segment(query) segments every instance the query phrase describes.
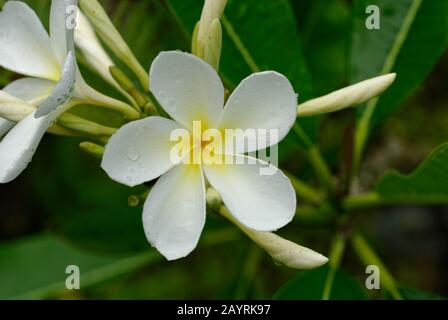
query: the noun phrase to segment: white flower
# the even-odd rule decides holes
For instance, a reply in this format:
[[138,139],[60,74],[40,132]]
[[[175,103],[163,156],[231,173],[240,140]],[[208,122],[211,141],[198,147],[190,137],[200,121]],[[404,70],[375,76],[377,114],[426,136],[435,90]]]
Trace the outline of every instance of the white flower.
[[[36,14],[25,3],[17,1],[8,1],[0,13],[0,66],[15,72],[29,76],[13,82],[5,88],[0,96],[0,116],[8,120],[19,121],[13,128],[10,123],[4,127],[12,130],[0,142],[0,183],[5,183],[14,179],[24,170],[31,159],[43,135],[53,123],[61,114],[80,102],[113,106],[117,109],[127,109],[127,105],[107,97],[99,93],[86,84],[77,67],[74,51],[74,23],[76,16],[76,0],[53,0],[51,5],[50,26],[50,36],[46,31]],[[28,113],[23,112],[20,119],[19,115],[23,108],[28,108]],[[16,99],[15,103],[10,103],[12,99]],[[72,96],[77,99],[69,101]],[[134,118],[139,118],[137,113]]]
[[[243,225],[255,230],[264,231],[277,230],[291,221],[296,209],[296,196],[289,180],[279,169],[271,176],[260,175],[259,167],[272,165],[252,158],[255,164],[236,164],[210,165],[174,164],[169,156],[174,143],[170,141],[170,133],[179,128],[187,128],[191,130],[193,121],[200,121],[206,128],[229,129],[275,129],[279,132],[278,139],[263,147],[276,144],[286,136],[296,120],[297,97],[288,79],[278,73],[270,71],[254,74],[243,80],[230,97],[224,107],[224,87],[216,71],[208,64],[193,55],[173,51],[160,53],[151,66],[150,75],[150,89],[166,111],[174,120],[158,117],[152,117],[129,123],[121,128],[110,140],[106,147],[102,167],[112,179],[130,186],[134,186],[160,177],[145,202],[143,216],[143,223],[146,235],[150,243],[169,260],[177,259],[186,256],[196,247],[205,222],[206,210],[206,180],[218,191],[233,216]],[[237,154],[236,158],[250,159],[247,155]],[[247,152],[255,150],[241,150]]]

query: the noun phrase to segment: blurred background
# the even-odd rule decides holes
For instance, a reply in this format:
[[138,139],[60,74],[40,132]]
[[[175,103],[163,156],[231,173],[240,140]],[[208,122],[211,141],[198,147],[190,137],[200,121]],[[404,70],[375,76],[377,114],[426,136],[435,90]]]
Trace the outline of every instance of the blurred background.
[[[168,263],[146,242],[141,223],[141,208],[130,208],[127,203],[128,196],[141,192],[140,188],[130,189],[109,180],[99,167],[99,160],[81,152],[78,146],[83,139],[57,137],[47,134],[28,169],[14,182],[0,186],[0,298],[125,299],[272,298],[285,283],[300,276],[301,272],[277,265],[230,224],[211,214],[199,246],[189,257]],[[250,49],[256,48],[253,54],[261,69],[274,69],[286,74],[295,85],[301,101],[327,93],[370,76],[354,75],[353,56],[357,46],[367,46],[372,57],[379,55],[374,44],[359,43],[357,29],[367,16],[363,10],[365,1],[334,0],[230,0],[224,15]],[[356,223],[410,298],[423,298],[448,295],[448,206],[396,206],[356,215]],[[361,172],[361,182],[363,190],[369,190],[387,170],[394,169],[404,173],[412,172],[439,144],[448,141],[448,56],[445,45],[417,84],[398,101],[393,113],[378,126],[368,145]],[[146,69],[159,51],[178,49],[188,52],[193,24],[199,19],[202,1],[138,0],[101,0],[116,26]],[[356,116],[355,110],[348,110],[308,121],[317,124],[312,131],[335,176],[339,174],[345,132],[353,127]],[[333,227],[302,224],[299,220],[281,230],[280,235],[327,255]],[[314,177],[300,145],[292,136],[281,147],[281,165],[302,180],[315,184]],[[225,33],[222,62],[223,76],[227,86],[231,88],[252,71],[242,63]],[[387,294],[364,290],[365,267],[351,250],[346,250],[341,269],[353,278],[361,292],[359,298],[388,298]],[[81,291],[65,290],[65,267],[71,263],[81,268]],[[82,72],[87,81],[102,91],[120,97],[84,64],[80,56]],[[27,1],[47,26],[50,0]],[[393,21],[395,11],[386,5],[396,1],[369,1],[383,6],[384,22]],[[0,88],[19,77],[0,68]],[[312,284],[313,289],[324,284],[318,278]],[[311,288],[305,298],[315,298]],[[448,32],[447,23],[438,26]]]

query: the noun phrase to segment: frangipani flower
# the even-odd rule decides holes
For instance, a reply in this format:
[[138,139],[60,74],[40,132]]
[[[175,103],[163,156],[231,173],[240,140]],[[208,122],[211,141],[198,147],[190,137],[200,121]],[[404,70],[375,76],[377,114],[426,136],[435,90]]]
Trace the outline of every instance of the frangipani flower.
[[[269,164],[242,154],[256,150],[244,149],[231,157],[246,160],[243,164],[186,164],[172,161],[170,154],[175,143],[170,140],[170,134],[181,127],[192,131],[193,121],[200,121],[203,127],[220,129],[274,129],[278,131],[278,138],[257,146],[263,148],[276,144],[285,137],[295,122],[297,107],[297,97],[289,81],[279,73],[268,71],[254,74],[243,80],[230,97],[224,107],[224,87],[217,73],[209,64],[190,54],[172,51],[160,53],[151,66],[150,75],[150,89],[165,110],[174,120],[158,117],[150,117],[129,123],[112,136],[106,147],[102,163],[102,167],[112,179],[129,186],[134,186],[160,177],[145,202],[143,213],[143,223],[146,235],[150,243],[170,261],[186,256],[196,247],[205,222],[206,210],[206,181],[218,190],[226,206],[238,222],[251,229],[261,231],[271,231],[279,229],[291,221],[296,209],[296,196],[289,180],[280,170],[274,170],[275,174],[263,176],[258,170],[262,167],[273,167]],[[195,148],[204,152],[206,143],[202,140]]]
[[[14,107],[20,109],[23,105],[20,100],[38,108],[21,119],[10,119],[0,112],[0,116],[9,120],[20,121],[14,127],[9,124],[10,130],[0,143],[0,183],[5,183],[14,179],[24,170],[31,159],[43,135],[59,116],[75,105],[82,103],[105,105],[118,110],[126,111],[133,110],[130,117],[138,118],[138,113],[129,106],[121,102],[102,95],[86,84],[79,71],[76,63],[74,49],[74,33],[77,0],[53,0],[51,5],[50,26],[50,36],[46,31],[35,12],[24,3],[17,1],[8,1],[0,13],[0,66],[28,77],[15,81],[5,88],[8,92],[8,103],[9,112],[15,113]],[[9,101],[11,97],[19,99],[14,102]],[[4,102],[0,99],[0,105]],[[75,98],[70,101],[71,96]]]

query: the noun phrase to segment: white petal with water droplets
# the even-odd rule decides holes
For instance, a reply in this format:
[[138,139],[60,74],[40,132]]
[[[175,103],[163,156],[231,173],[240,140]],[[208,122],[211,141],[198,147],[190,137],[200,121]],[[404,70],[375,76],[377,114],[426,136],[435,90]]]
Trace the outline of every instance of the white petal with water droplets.
[[36,119],[33,112],[14,126],[3,139],[0,143],[0,183],[6,183],[15,179],[27,166],[31,160],[44,134],[60,114],[63,110],[62,109],[51,113],[44,117]]
[[60,106],[66,103],[71,97],[73,93],[74,89],[76,73],[77,65],[75,56],[73,51],[69,52],[65,61],[60,81],[57,82],[52,92],[48,98],[40,104],[37,111],[35,115],[38,118],[46,115]]
[[168,52],[161,52],[156,58],[152,64],[150,72],[150,89],[161,105],[171,117],[186,127],[191,128],[194,120],[204,121],[208,127],[215,127],[224,103],[224,87],[216,71],[208,64],[202,60],[190,54],[176,51],[170,51]]
[[154,179],[166,172],[176,164],[171,161],[170,155],[175,143],[170,141],[170,133],[180,127],[176,122],[162,117],[149,117],[144,119],[128,123],[119,129],[111,138],[106,146],[101,166],[112,179],[129,186],[135,186]]
[[278,138],[269,139],[265,139],[266,135],[258,135],[258,148],[249,148],[242,146],[238,146],[236,153],[249,152],[268,147],[276,144],[283,139],[292,127],[296,119],[297,103],[297,97],[292,86],[287,78],[277,72],[269,71],[252,74],[242,81],[229,98],[227,102],[219,122],[219,128],[224,129],[255,129],[277,130]]
[[58,81],[60,76],[60,66],[58,61],[53,52],[48,34],[34,11],[28,7],[25,3],[17,1],[9,1],[4,5],[2,13],[0,11],[0,65],[7,69],[26,75]]
[[[260,231],[274,231],[284,226],[292,220],[296,209],[296,194],[288,178],[278,169],[260,160],[244,156],[238,155],[234,157],[234,164],[216,165],[204,165],[203,168],[205,175],[210,183],[220,194],[224,203],[230,211],[233,216],[242,224],[252,229]],[[265,175],[260,174],[260,168],[264,168],[263,172]]]
[[196,247],[205,223],[206,212],[205,187],[203,175],[200,166],[196,165],[178,165],[162,176],[157,182],[151,191],[144,205],[143,218],[143,224],[146,236],[151,244],[163,255],[169,260],[175,260],[186,256]]

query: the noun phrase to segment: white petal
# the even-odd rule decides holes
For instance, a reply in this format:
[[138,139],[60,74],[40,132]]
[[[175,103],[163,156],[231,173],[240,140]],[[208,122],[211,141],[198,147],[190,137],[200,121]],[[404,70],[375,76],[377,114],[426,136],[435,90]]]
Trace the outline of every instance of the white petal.
[[[295,122],[297,109],[297,97],[292,86],[287,78],[277,72],[267,71],[253,74],[242,81],[232,94],[227,102],[219,122],[219,128],[224,129],[240,129],[244,130],[249,129],[264,129],[268,130],[272,129],[277,130],[278,135],[277,139],[268,139],[269,141],[264,140],[265,135],[258,136],[258,149],[262,149],[276,144],[284,138]],[[237,153],[254,151],[257,149],[251,148],[246,147],[237,149]]]
[[[50,21],[50,30],[51,44],[54,52],[60,64],[63,64],[69,51],[74,50],[74,33],[76,18],[77,4],[77,0],[52,0],[51,4]],[[75,13],[72,11],[76,9]]]
[[38,145],[47,129],[49,128],[54,121],[64,110],[61,109],[35,120],[34,113],[30,114],[16,125],[3,139],[0,143],[0,183],[6,183],[13,180],[25,169],[32,158]]
[[169,260],[173,260],[184,257],[194,250],[198,242],[205,223],[206,210],[205,199],[205,187],[203,175],[200,166],[179,165],[173,168],[159,179],[150,193],[144,205],[143,218],[143,224],[146,236],[150,243],[163,255]]
[[15,97],[4,91],[0,90],[0,117],[16,122],[20,121],[31,113],[35,111],[35,107],[18,98]]
[[106,147],[101,166],[112,179],[129,186],[135,186],[154,179],[165,173],[176,164],[171,160],[170,156],[175,143],[170,141],[170,136],[172,131],[177,129],[181,126],[173,121],[165,118],[157,117],[149,117],[144,119],[131,122],[120,128],[110,139]]
[[15,124],[16,123],[2,118],[0,118],[0,140]]
[[49,97],[39,105],[38,109],[35,115],[38,118],[46,115],[60,106],[64,104],[69,100],[72,95],[74,89],[77,65],[76,64],[76,59],[73,51],[70,51],[67,56],[64,65],[60,81],[58,81]]
[[3,90],[11,95],[24,101],[34,106],[38,105],[51,94],[56,84],[56,82],[48,80],[36,78],[23,78],[18,80],[14,81],[6,86]]
[[0,65],[7,69],[23,74],[47,79],[57,81],[60,76],[60,66],[57,59],[53,53],[49,37],[38,17],[25,3],[17,1],[9,1],[4,5],[2,13],[0,11]]
[[193,120],[202,121],[209,127],[213,127],[216,125],[224,103],[224,87],[217,73],[210,65],[193,55],[176,51],[170,51],[168,52],[161,52],[156,58],[152,64],[150,72],[150,89],[167,113],[175,120],[188,128],[192,128]]
[[[273,231],[282,227],[291,221],[295,213],[296,207],[296,197],[295,192],[288,178],[278,169],[269,164],[259,160],[244,156],[238,155],[234,157],[234,164],[206,165],[203,167],[206,177],[210,183],[220,194],[225,204],[235,218],[244,225],[252,229],[260,231]],[[264,168],[264,174],[270,173],[270,175],[262,175],[260,169]]]

